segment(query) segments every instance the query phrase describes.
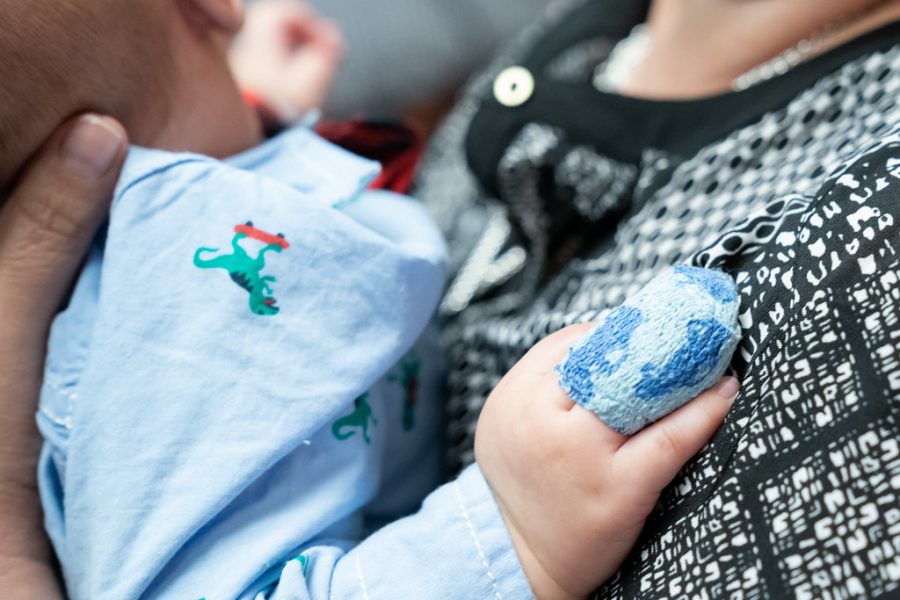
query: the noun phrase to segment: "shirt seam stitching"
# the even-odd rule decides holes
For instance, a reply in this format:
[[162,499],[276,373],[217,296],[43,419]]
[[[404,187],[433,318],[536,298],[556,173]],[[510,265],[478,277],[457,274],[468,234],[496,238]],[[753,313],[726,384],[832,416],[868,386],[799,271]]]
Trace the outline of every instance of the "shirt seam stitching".
[[497,600],[502,600],[502,596],[497,585],[497,580],[492,571],[483,548],[466,507],[463,496],[458,481],[453,483],[458,505],[483,566],[494,590],[494,595]]
[[363,574],[360,562],[360,554],[357,550],[355,557],[354,564],[356,573],[361,590],[364,600],[370,600],[365,580],[364,574]]

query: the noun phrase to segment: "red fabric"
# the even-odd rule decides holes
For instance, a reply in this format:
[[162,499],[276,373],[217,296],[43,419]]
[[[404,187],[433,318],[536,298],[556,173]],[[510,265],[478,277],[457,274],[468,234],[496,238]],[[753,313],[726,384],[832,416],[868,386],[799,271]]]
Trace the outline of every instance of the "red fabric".
[[382,172],[370,186],[370,189],[381,189],[403,194],[408,193],[412,183],[415,171],[424,149],[424,138],[412,128],[399,124],[371,122],[360,119],[354,119],[347,121],[321,121],[314,130],[325,139],[353,153],[379,162],[382,166]]

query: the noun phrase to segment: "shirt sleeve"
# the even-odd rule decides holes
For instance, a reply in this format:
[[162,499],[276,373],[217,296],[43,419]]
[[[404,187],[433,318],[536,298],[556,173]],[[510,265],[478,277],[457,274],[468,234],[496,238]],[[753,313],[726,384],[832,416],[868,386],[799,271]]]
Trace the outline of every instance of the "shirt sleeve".
[[478,598],[527,600],[533,596],[493,497],[477,465],[471,465],[456,480],[439,488],[427,497],[420,511],[413,515],[386,526],[346,552],[337,544],[312,546],[281,568],[278,581],[269,590],[258,595],[257,600],[301,600],[366,598],[371,600],[405,598],[429,599]]
[[[757,252],[757,259],[739,274],[739,279],[753,279],[754,297],[744,297],[747,330],[742,350],[743,359],[758,365],[763,352],[784,348],[789,325],[811,320],[827,320],[848,333],[837,336],[860,356],[875,358],[876,348],[867,341],[869,332],[885,329],[889,339],[897,336],[890,331],[897,325],[896,319],[884,317],[892,312],[891,301],[900,262],[900,247],[897,242],[900,225],[900,138],[894,136],[895,142],[886,141],[878,150],[862,154],[837,173],[814,196],[787,198],[782,204],[787,207],[785,220],[772,234],[768,244]],[[810,346],[806,353],[814,354]]]
[[[682,537],[703,544],[721,531],[739,532],[741,537],[724,535],[712,566],[741,574],[743,568],[753,576],[728,579],[738,593],[789,588],[799,597],[819,598],[844,592],[874,598],[897,587],[896,554],[873,552],[872,548],[897,543],[900,533],[896,525],[900,468],[900,314],[900,146],[888,144],[879,150],[866,154],[832,179],[773,235],[773,241],[740,275],[753,278],[753,326],[746,335],[763,337],[757,348],[747,339],[749,361],[741,393],[717,443],[734,454],[724,461],[709,503],[697,509],[686,523],[714,521]],[[692,525],[675,523],[664,541],[653,541],[641,550],[641,567],[631,564],[623,580],[644,569],[652,573],[652,556],[680,552],[679,536]],[[688,490],[702,468],[717,468],[708,454],[677,485]],[[740,497],[733,514],[723,517],[721,507]]]
[[[898,543],[897,512],[900,469],[900,219],[900,142],[896,136],[877,150],[864,154],[821,191],[797,224],[792,241],[784,241],[786,263],[794,267],[785,325],[777,329],[755,361],[761,400],[749,425],[777,423],[778,430],[758,446],[761,515],[757,536],[770,542],[763,559],[778,567],[765,575],[773,587],[787,581],[798,596],[820,597],[845,591],[873,598],[897,588],[896,555],[873,552],[871,548]],[[779,310],[771,305],[769,315]]]

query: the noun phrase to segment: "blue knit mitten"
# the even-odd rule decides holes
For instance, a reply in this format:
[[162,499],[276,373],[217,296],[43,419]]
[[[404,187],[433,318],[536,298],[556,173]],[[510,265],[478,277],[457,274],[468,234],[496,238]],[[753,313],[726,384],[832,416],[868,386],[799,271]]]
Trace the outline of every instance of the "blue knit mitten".
[[571,349],[567,358],[557,369],[561,386],[575,402],[592,411],[613,430],[630,435],[673,411],[715,383],[724,373],[740,338],[737,320],[739,304],[736,286],[730,277],[722,272],[686,266],[676,266],[658,275],[636,294],[608,314],[602,322]]

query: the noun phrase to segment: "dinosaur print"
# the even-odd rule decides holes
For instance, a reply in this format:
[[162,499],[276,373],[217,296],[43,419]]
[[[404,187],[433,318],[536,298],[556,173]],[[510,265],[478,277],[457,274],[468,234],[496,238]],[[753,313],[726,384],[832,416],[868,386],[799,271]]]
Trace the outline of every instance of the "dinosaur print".
[[303,576],[307,576],[308,567],[309,561],[308,557],[304,554],[301,554],[295,558],[300,564],[302,570]]
[[335,438],[340,441],[347,440],[356,433],[356,429],[360,429],[367,445],[371,442],[368,432],[368,428],[370,420],[373,425],[377,424],[377,419],[374,417],[372,409],[368,402],[368,393],[361,396],[354,401],[355,410],[352,413],[335,421],[332,427],[332,433]]
[[[218,252],[218,249],[202,247],[195,252],[193,260],[195,266],[202,269],[214,269],[218,268],[226,270],[233,282],[250,293],[249,303],[250,309],[254,314],[265,316],[276,315],[279,311],[270,284],[276,281],[275,277],[260,274],[265,267],[265,255],[270,252],[280,253],[290,246],[282,234],[273,235],[255,228],[251,222],[234,227],[235,234],[231,242],[233,253],[204,259],[205,254]],[[261,242],[265,244],[255,258],[251,257],[239,242],[248,238]]]

